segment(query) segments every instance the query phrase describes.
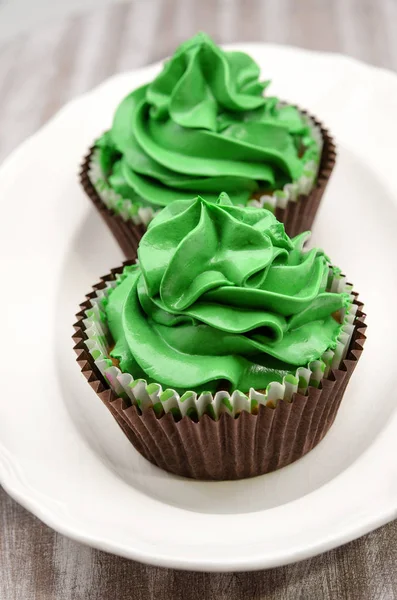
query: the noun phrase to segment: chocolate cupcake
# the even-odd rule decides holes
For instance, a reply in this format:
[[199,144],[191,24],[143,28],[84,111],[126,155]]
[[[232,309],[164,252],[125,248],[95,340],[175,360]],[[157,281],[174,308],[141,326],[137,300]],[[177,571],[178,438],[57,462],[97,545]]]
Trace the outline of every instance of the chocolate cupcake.
[[228,193],[234,205],[264,207],[270,210],[284,223],[288,234],[294,236],[311,227],[323,193],[335,162],[335,147],[329,134],[315,118],[296,107],[264,94],[269,82],[259,82],[260,69],[253,59],[241,52],[227,52],[218,47],[206,34],[200,33],[179,47],[160,73],[153,81],[135,90],[122,101],[115,114],[112,127],[95,144],[84,161],[81,176],[83,187],[110,227],[127,257],[133,257],[138,241],[154,215],[172,202],[201,194],[209,201],[215,202],[221,188]]
[[348,382],[362,351],[365,327],[362,306],[347,280],[320,249],[304,250],[309,231],[291,239],[272,213],[266,209],[234,206],[225,193],[214,203],[198,198],[188,201],[175,201],[157,215],[140,242],[137,263],[131,262],[115,270],[94,287],[79,313],[75,337],[79,364],[91,385],[109,409],[136,449],[151,462],[176,474],[199,479],[235,479],[259,475],[287,465],[307,453],[322,439],[333,422]]

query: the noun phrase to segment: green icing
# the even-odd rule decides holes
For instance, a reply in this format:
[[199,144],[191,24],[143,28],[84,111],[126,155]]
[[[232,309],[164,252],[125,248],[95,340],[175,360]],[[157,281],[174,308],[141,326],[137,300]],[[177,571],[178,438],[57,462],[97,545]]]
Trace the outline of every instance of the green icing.
[[208,200],[215,203],[220,189],[228,192],[234,204],[245,204],[257,189],[275,190],[300,178],[304,171],[304,166],[311,159],[319,161],[319,149],[299,111],[292,106],[280,104],[277,98],[265,97],[263,93],[269,82],[259,82],[260,69],[251,57],[241,52],[224,52],[207,35],[200,33],[179,47],[172,58],[166,62],[162,71],[152,82],[135,90],[122,101],[115,114],[112,127],[97,143],[101,168],[111,188],[126,199],[156,208],[166,206],[173,201],[201,194]]
[[320,249],[302,251],[309,232],[290,239],[273,214],[264,209],[234,206],[224,192],[215,204],[198,197],[192,200],[176,201],[159,213],[140,242],[138,253],[139,265],[126,267],[116,286],[110,293],[103,306],[115,345],[111,355],[119,360],[121,370],[149,381],[148,394],[158,390],[154,382],[176,390],[213,391],[220,389],[248,391],[250,387],[263,390],[272,381],[281,381],[285,375],[295,374],[296,369],[322,357],[326,350],[335,348],[342,327],[332,314],[348,307],[350,300],[347,294],[327,292],[327,285],[330,268],[329,260]]

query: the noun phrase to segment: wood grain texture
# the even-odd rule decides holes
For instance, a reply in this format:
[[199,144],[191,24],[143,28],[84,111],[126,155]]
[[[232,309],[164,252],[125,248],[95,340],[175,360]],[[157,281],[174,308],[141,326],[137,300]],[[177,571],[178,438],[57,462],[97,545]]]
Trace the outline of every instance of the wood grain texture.
[[52,531],[7,496],[4,491],[0,491],[0,599],[5,600],[163,600],[257,600],[262,599],[283,600],[394,600],[397,596],[397,522],[392,523],[354,542],[309,560],[284,567],[252,573],[212,574],[178,571],[147,566],[91,549],[68,539]]
[[[96,85],[111,74],[143,65],[170,54],[177,44],[200,29],[207,31],[219,42],[246,41],[263,41],[292,44],[312,49],[345,53],[377,65],[397,70],[397,0],[240,0],[136,0],[128,4],[122,4],[72,18],[20,37],[0,47],[0,161],[28,135],[35,131],[67,101]],[[105,600],[109,599],[234,600],[246,599],[305,600],[392,600],[397,598],[397,522],[392,523],[348,545],[301,563],[257,573],[209,574],[183,572],[146,566],[85,547],[54,532],[31,515],[0,490],[0,600]]]

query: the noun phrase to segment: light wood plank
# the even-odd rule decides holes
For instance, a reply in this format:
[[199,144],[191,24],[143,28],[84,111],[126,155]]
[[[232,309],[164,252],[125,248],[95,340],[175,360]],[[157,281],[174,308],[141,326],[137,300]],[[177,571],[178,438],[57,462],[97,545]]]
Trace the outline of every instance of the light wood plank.
[[[248,0],[135,0],[129,5],[118,5],[75,17],[25,35],[0,47],[0,160],[27,136],[38,128],[69,99],[91,88],[113,73],[143,65],[170,54],[176,45],[199,30],[205,30],[221,42],[256,40],[292,44],[313,49],[347,53],[377,65],[397,69],[397,2],[393,0]],[[88,548],[57,534],[41,523],[0,490],[0,600],[94,600],[115,599],[230,600],[271,598],[277,600],[392,600],[397,598],[397,522],[392,523],[348,545],[302,563],[258,573],[210,574],[182,572],[146,566]]]

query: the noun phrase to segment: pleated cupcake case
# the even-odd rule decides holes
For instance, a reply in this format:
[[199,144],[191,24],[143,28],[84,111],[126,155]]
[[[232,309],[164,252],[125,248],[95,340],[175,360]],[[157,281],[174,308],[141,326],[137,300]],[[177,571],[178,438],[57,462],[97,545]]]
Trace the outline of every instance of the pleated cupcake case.
[[131,375],[122,373],[109,356],[112,342],[100,309],[102,300],[117,283],[123,268],[119,267],[102,280],[87,297],[76,322],[75,348],[82,371],[95,391],[106,405],[136,449],[154,464],[179,475],[202,479],[235,479],[262,474],[286,465],[307,453],[322,439],[334,420],[346,386],[361,355],[365,337],[365,328],[363,306],[343,275],[337,274],[331,269],[327,288],[331,291],[346,292],[352,295],[353,301],[351,308],[343,317],[343,326],[335,350],[328,350],[319,361],[315,361],[285,377],[282,383],[273,382],[264,390],[250,390],[248,394],[237,391],[198,394],[188,390],[181,395],[156,383],[148,383],[142,379],[134,380]]
[[[332,137],[322,124],[313,116],[298,108],[304,121],[308,126],[318,149],[318,161],[310,159],[305,163],[302,174],[297,182],[286,184],[282,189],[270,194],[265,193],[248,201],[249,206],[262,207],[271,210],[279,221],[284,223],[287,234],[293,237],[311,228],[336,160],[336,148]],[[99,162],[98,152],[93,145],[83,162],[80,173],[80,182],[86,194],[99,212],[116,239],[127,259],[135,257],[138,243],[150,222],[161,208],[156,209],[120,196],[110,186]]]

